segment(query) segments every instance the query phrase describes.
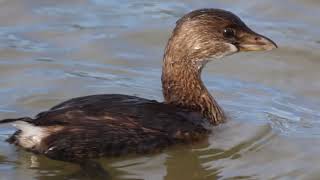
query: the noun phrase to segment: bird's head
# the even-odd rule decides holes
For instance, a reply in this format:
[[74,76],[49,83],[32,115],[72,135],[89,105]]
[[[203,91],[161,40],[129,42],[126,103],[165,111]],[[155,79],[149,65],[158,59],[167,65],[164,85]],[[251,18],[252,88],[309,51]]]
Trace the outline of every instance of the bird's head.
[[239,52],[246,51],[257,51],[272,50],[278,46],[270,39],[253,31],[237,16],[231,12],[219,9],[200,9],[187,14],[177,21],[176,26],[173,32],[166,49],[166,54],[170,54],[169,60],[174,61],[183,61],[195,63],[201,63],[206,62],[211,59],[216,59]]

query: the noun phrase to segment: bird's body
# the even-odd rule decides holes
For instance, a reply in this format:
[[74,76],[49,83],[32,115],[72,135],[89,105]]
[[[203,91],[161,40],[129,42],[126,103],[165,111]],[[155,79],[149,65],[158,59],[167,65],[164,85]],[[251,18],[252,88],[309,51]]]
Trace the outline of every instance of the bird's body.
[[201,114],[167,104],[132,96],[112,94],[105,95],[95,95],[71,99],[37,115],[35,119],[24,118],[14,123],[20,130],[7,141],[21,146],[33,152],[43,154],[53,159],[69,161],[77,161],[90,158],[96,158],[100,156],[113,156],[130,153],[148,153],[160,150],[172,144],[191,142],[202,138],[209,132],[205,125],[206,121],[201,116]]
[[230,12],[217,9],[202,9],[191,12],[179,20],[169,40],[165,50],[162,74],[162,83],[164,99],[163,103],[132,96],[112,94],[106,95],[95,95],[71,99],[39,114],[34,118],[4,119],[0,123],[13,122],[19,130],[10,137],[8,141],[30,151],[41,154],[53,159],[77,162],[92,158],[133,153],[143,153],[157,151],[174,144],[191,142],[204,139],[210,131],[210,125],[217,125],[225,121],[224,113],[207,89],[201,79],[201,71],[208,61],[241,51],[270,50],[277,47],[271,40],[254,32],[245,25],[237,16]]

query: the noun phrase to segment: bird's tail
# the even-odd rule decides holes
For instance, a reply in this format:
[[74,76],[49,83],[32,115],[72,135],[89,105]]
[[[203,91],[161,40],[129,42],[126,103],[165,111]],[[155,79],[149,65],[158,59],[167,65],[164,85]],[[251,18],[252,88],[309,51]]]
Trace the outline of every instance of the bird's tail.
[[12,143],[30,150],[33,147],[38,144],[37,140],[42,138],[44,137],[44,133],[43,129],[32,124],[32,118],[28,117],[22,117],[20,118],[10,119],[6,119],[0,120],[0,124],[11,123],[14,127],[18,129],[17,131],[6,140],[7,142]]
[[7,119],[0,120],[0,124],[10,123],[18,121],[31,122],[32,120],[32,118],[28,117],[20,117],[22,118]]

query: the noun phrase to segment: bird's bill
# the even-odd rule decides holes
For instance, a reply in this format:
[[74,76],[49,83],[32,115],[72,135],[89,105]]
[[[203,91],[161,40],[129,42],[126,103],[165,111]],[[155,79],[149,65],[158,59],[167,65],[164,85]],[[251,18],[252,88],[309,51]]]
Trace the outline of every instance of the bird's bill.
[[274,49],[278,47],[275,42],[268,38],[259,34],[255,33],[252,32],[245,35],[241,38],[240,42],[238,42],[238,47],[240,51],[268,51]]

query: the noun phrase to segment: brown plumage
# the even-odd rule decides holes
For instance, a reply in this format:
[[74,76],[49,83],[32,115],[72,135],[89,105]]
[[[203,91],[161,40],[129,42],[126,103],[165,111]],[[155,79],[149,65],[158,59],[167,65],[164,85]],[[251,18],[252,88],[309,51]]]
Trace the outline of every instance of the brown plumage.
[[4,119],[1,123],[13,122],[19,130],[7,140],[32,152],[43,154],[53,159],[76,162],[103,156],[110,156],[131,153],[145,153],[158,151],[173,144],[193,142],[205,138],[210,131],[210,125],[216,125],[224,121],[224,115],[222,110],[201,81],[201,71],[205,64],[212,59],[215,59],[241,51],[262,50],[271,50],[277,46],[269,39],[252,31],[235,15],[227,11],[216,9],[200,9],[187,14],[178,21],[165,50],[162,75],[163,94],[166,102],[159,102],[132,96],[115,94],[103,95],[95,95],[71,99],[39,114],[34,118]]

